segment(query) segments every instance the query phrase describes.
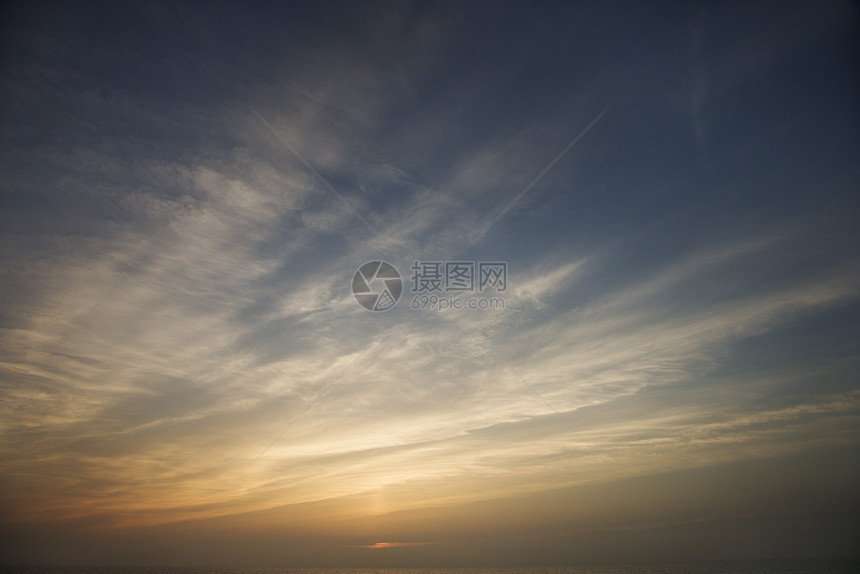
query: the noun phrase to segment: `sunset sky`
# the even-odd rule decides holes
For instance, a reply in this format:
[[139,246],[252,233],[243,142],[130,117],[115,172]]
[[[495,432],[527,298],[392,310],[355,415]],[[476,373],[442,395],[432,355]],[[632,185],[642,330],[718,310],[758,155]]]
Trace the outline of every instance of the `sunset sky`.
[[[5,2],[0,15],[0,563],[283,566],[467,566],[850,555],[860,535],[860,18],[856,2],[472,2],[143,3]],[[507,263],[506,289],[492,291],[502,309],[418,309],[411,268],[415,262]],[[386,261],[400,272],[404,293],[389,311],[366,311],[352,295],[355,270],[369,261]]]

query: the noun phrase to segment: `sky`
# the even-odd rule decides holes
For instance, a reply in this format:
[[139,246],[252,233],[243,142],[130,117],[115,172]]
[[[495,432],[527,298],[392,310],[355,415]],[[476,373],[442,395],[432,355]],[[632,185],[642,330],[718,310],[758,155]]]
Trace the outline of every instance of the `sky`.
[[367,567],[506,566],[685,560],[855,556],[860,536],[860,161],[860,15],[854,2],[129,2],[9,2],[0,11],[0,563]]

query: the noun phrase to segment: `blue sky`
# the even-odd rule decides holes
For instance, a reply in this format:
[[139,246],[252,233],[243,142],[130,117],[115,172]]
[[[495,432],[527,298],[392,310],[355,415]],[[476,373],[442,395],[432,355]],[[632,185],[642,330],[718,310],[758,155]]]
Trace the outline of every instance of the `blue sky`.
[[[595,561],[850,555],[857,532],[860,395],[857,378],[860,271],[858,256],[858,13],[852,3],[389,3],[109,4],[7,3],[3,9],[0,253],[0,518],[7,562],[283,565],[375,565],[566,564]],[[506,262],[508,275],[502,310],[412,310],[408,270],[415,261]],[[396,307],[376,314],[359,307],[349,288],[357,267],[378,259],[397,267],[408,287]]]

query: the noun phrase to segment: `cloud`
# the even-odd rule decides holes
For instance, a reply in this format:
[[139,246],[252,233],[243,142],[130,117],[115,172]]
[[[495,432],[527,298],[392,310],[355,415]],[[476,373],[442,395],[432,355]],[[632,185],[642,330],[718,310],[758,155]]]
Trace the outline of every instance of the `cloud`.
[[[97,477],[116,492],[109,502],[92,498],[85,482],[65,481],[68,493],[33,506],[75,514],[147,508],[130,522],[222,515],[240,507],[257,510],[408,485],[425,493],[421,502],[404,497],[403,506],[484,498],[557,485],[559,469],[578,468],[563,484],[592,481],[626,458],[628,472],[654,472],[655,465],[635,462],[642,448],[653,454],[679,448],[696,449],[683,465],[704,464],[732,456],[712,449],[786,439],[784,432],[760,432],[753,420],[791,422],[801,415],[741,412],[702,426],[688,403],[683,414],[658,419],[639,407],[618,415],[613,406],[655,387],[676,385],[709,372],[730,345],[800,314],[856,298],[857,285],[851,274],[817,278],[752,293],[735,290],[730,275],[714,298],[705,285],[724,270],[782,252],[795,239],[790,235],[764,236],[705,250],[618,288],[606,281],[606,251],[558,264],[564,255],[551,251],[527,271],[512,275],[504,313],[423,315],[402,308],[373,325],[344,289],[362,245],[333,251],[333,258],[314,260],[306,250],[327,241],[327,226],[308,225],[296,212],[336,217],[341,227],[350,218],[335,201],[317,202],[306,175],[279,175],[268,163],[242,156],[243,177],[220,166],[167,167],[167,173],[184,172],[185,206],[176,210],[171,200],[140,202],[142,212],[164,214],[151,234],[125,233],[53,268],[52,284],[28,328],[8,333],[6,372],[39,380],[41,391],[13,386],[13,402],[27,401],[31,409],[3,418],[12,447],[29,442],[29,455],[8,459],[5,468],[69,468],[76,460],[82,477]],[[608,287],[604,294],[556,311],[595,280]],[[603,463],[545,407],[542,398],[612,463]],[[442,486],[450,481],[485,484],[477,495]],[[805,412],[815,417],[825,407],[811,402]],[[540,396],[536,397],[511,369],[521,374]],[[12,360],[17,350],[29,354],[26,362]],[[410,233],[430,234],[431,222]],[[303,417],[280,438],[286,426],[303,412]],[[613,413],[600,423],[591,412]],[[411,199],[416,207],[426,200],[420,194]],[[856,405],[843,408],[849,421]],[[253,458],[277,438],[257,462]],[[687,303],[677,296],[695,294]]]
[[[263,78],[242,58],[200,63],[197,74],[215,74],[224,86],[196,109],[182,97],[172,106],[160,89],[131,93],[124,83],[44,62],[28,77],[21,62],[3,76],[16,109],[2,145],[23,168],[5,171],[12,198],[2,215],[11,224],[0,245],[5,304],[0,332],[0,471],[8,521],[92,520],[95,530],[219,521],[325,530],[325,524],[517,499],[561,489],[855,445],[858,397],[850,381],[853,346],[818,354],[828,341],[807,324],[818,318],[837,333],[846,332],[857,305],[860,277],[846,226],[825,211],[785,215],[744,171],[727,165],[718,183],[693,162],[682,174],[663,164],[652,170],[648,146],[635,138],[667,118],[660,111],[617,107],[506,216],[505,224],[473,244],[476,231],[517,196],[604,105],[602,77],[557,75],[559,103],[525,113],[483,73],[471,76],[463,63],[449,60],[473,45],[456,34],[462,14],[435,14],[414,22],[409,8],[395,9],[357,52],[350,36],[327,37],[331,43],[272,39],[278,62],[295,41],[302,49]],[[352,299],[349,279],[363,262],[386,258],[402,272],[406,284],[413,260],[476,260],[509,262],[504,310],[435,312],[410,309],[410,292],[388,313],[368,313]],[[708,105],[729,95],[710,62],[693,87],[690,112],[703,140],[717,146],[708,133]],[[744,349],[764,341],[810,346],[810,363],[796,369]],[[581,527],[583,531],[699,523],[679,521]],[[338,543],[339,548],[392,548],[422,542]],[[65,119],[56,129],[36,120],[44,108]],[[733,197],[702,197],[743,192],[757,199],[753,207]],[[667,139],[684,131],[683,122],[666,125]],[[579,61],[554,60],[559,69],[579,70]],[[36,49],[62,52],[71,38]],[[369,532],[359,541],[393,539]],[[443,67],[463,66],[449,78]]]

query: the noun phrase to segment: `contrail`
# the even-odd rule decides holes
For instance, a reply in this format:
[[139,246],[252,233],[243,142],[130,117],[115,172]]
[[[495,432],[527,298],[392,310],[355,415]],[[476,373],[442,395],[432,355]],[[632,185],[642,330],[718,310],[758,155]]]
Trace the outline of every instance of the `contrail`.
[[350,212],[354,215],[375,235],[381,235],[352,205],[349,201],[330,184],[294,147],[260,114],[254,108],[249,106],[251,111],[269,130],[280,142],[284,144],[293,155],[298,158],[307,169],[329,190],[345,205]]
[[489,229],[511,209],[515,206],[526,193],[543,178],[546,173],[551,170],[554,165],[583,137],[587,134],[590,129],[608,112],[609,107],[607,107],[581,132],[540,172],[541,173],[519,193],[513,201],[494,218],[487,224],[483,228],[472,242],[473,244],[482,239]]

